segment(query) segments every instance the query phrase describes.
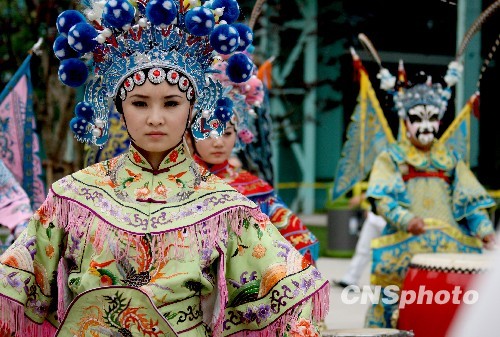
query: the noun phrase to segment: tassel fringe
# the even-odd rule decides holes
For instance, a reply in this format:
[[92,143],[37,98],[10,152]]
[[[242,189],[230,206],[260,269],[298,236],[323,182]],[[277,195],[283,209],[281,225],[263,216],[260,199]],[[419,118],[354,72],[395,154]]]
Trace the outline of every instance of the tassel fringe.
[[[226,256],[218,246],[219,242],[227,242],[229,229],[241,236],[243,229],[243,220],[248,217],[252,217],[261,225],[269,222],[268,217],[257,209],[234,207],[225,210],[209,218],[187,226],[160,233],[152,233],[150,241],[153,254],[160,259],[182,259],[187,258],[186,254],[200,254],[203,249],[218,249],[221,257],[218,269],[218,276],[220,288],[212,322],[213,336],[222,336],[225,314],[225,310],[228,300],[228,292],[225,277]],[[140,244],[144,237],[144,233],[134,233],[118,228],[98,217],[93,211],[73,200],[58,196],[54,193],[41,208],[59,221],[53,223],[68,232],[78,232],[82,223],[91,223],[98,220],[97,229],[91,241],[94,248],[97,252],[101,251],[104,247],[109,248],[116,254],[116,259],[126,259],[129,255],[130,248]],[[56,329],[46,322],[39,325],[28,320],[24,315],[24,307],[19,304],[0,297],[1,319],[3,326],[13,327],[18,331],[24,331],[31,335],[45,337],[53,336]],[[293,308],[262,330],[258,331],[244,331],[238,332],[233,336],[250,337],[275,337],[278,331],[280,336],[285,332],[289,323],[298,319],[302,303]],[[311,301],[312,307],[313,321],[320,322],[326,316],[329,304],[329,287],[327,281],[320,289],[304,302]],[[58,268],[58,318],[62,318],[69,304],[69,300],[67,292],[67,271],[63,262],[60,262]],[[198,235],[202,236],[198,245]],[[198,246],[198,250],[189,248]]]
[[[7,298],[0,295],[0,332],[5,333],[13,333],[15,337],[35,336],[40,337],[53,337],[56,332],[56,328],[46,321],[42,324],[38,324],[32,321],[24,315],[24,306]],[[7,335],[11,334],[4,334]]]

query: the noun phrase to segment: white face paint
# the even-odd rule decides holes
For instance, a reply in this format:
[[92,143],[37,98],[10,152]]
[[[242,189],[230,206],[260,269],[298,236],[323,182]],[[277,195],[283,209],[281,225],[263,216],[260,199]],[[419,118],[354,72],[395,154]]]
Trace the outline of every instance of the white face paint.
[[406,124],[411,138],[424,148],[431,144],[436,136],[439,129],[439,111],[438,107],[431,105],[418,105],[409,109],[408,111]]

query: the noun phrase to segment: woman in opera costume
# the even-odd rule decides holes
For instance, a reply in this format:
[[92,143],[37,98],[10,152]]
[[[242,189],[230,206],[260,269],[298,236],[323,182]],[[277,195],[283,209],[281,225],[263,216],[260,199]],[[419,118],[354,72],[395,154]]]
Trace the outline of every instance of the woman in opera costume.
[[[59,77],[63,83],[76,87],[86,83],[84,99],[77,106],[70,126],[79,140],[99,146],[108,138],[107,114],[113,101],[127,129],[132,144],[128,152],[65,177],[53,184],[44,203],[35,213],[25,231],[0,258],[0,299],[2,327],[15,335],[66,336],[319,336],[317,325],[325,316],[328,305],[328,282],[283,238],[257,205],[192,160],[183,140],[192,111],[215,110],[224,93],[219,82],[210,77],[213,51],[230,55],[228,70],[235,82],[244,82],[251,74],[251,61],[242,53],[251,38],[251,31],[235,21],[239,15],[239,6],[235,0],[214,0],[201,5],[195,1],[158,0],[146,1],[109,0],[105,1],[83,1],[85,17],[77,11],[65,11],[57,18],[60,35],[53,47],[60,60]],[[224,132],[216,125],[203,125],[203,132]],[[90,65],[93,75],[87,81],[87,69]]]

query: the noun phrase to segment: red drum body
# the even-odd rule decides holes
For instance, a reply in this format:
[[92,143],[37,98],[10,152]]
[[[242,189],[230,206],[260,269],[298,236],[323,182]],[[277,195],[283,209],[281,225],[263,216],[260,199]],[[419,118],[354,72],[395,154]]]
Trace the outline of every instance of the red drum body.
[[444,337],[460,305],[474,304],[478,299],[479,294],[476,289],[472,289],[471,281],[480,273],[487,269],[488,260],[483,254],[465,253],[435,253],[433,254],[418,254],[413,257],[403,284],[399,300],[399,309],[398,328],[413,331],[417,337]]
[[322,332],[322,337],[414,337],[414,334],[410,331],[404,331],[396,329],[376,328],[363,328],[361,329],[343,329],[327,330]]

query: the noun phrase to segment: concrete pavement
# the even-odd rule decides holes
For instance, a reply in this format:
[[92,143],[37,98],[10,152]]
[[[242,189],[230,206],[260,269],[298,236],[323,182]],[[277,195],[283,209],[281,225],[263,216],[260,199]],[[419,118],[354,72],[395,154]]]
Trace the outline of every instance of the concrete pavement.
[[[331,286],[330,291],[330,310],[325,320],[326,329],[347,329],[362,328],[364,324],[365,313],[369,306],[368,304],[358,304],[360,303],[350,304],[342,303],[342,294],[343,288]],[[331,281],[334,279],[339,280],[347,269],[351,259],[330,258],[320,257],[317,262],[317,267],[324,277]],[[367,266],[364,271],[360,281],[360,286],[369,285],[369,266]]]
[[[365,314],[369,306],[368,304],[350,304],[342,303],[342,292],[343,288],[331,286],[330,291],[330,310],[325,320],[326,329],[349,329],[362,328],[364,325]],[[320,257],[317,262],[317,267],[325,278],[332,281],[332,279],[339,280],[346,271],[351,260],[350,258],[334,258]],[[298,214],[303,223],[318,226],[327,226],[328,217],[327,214]],[[360,280],[360,286],[369,285],[369,266],[367,265]]]

